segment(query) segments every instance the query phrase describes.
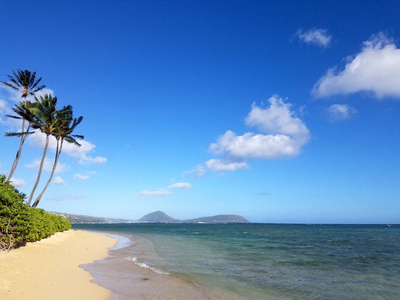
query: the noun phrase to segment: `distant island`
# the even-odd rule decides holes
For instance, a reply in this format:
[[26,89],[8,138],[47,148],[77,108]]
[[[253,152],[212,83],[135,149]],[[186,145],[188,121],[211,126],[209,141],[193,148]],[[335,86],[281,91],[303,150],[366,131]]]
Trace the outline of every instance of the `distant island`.
[[207,217],[202,217],[194,219],[181,220],[172,218],[160,210],[155,212],[151,213],[144,216],[138,220],[139,222],[154,223],[250,223],[248,220],[241,216],[237,215],[219,215]]
[[60,216],[67,218],[70,222],[72,224],[93,223],[91,224],[100,223],[134,223],[135,221],[130,220],[126,219],[110,218],[102,217],[98,217],[83,215],[79,215],[63,213],[55,212],[48,212],[48,213]]
[[133,220],[113,218],[97,217],[82,215],[66,214],[68,213],[49,212],[56,215],[62,216],[66,218],[73,224],[92,223],[90,224],[103,223],[169,223],[198,223],[215,224],[238,223],[250,223],[247,219],[241,216],[237,215],[220,215],[183,220],[176,219],[172,217],[161,211],[157,211],[152,213],[147,214],[138,220]]
[[147,214],[138,220],[138,222],[142,222],[149,223],[147,222],[156,223],[173,223],[178,222],[180,221],[169,216],[165,213],[161,211],[157,211],[152,213]]

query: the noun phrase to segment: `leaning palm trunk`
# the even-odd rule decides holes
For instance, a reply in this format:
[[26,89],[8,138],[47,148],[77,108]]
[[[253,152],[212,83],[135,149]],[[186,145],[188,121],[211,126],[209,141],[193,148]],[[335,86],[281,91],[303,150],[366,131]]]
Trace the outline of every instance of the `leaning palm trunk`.
[[32,207],[37,207],[43,195],[50,183],[53,177],[58,161],[60,155],[62,150],[63,143],[63,139],[61,139],[60,148],[59,145],[59,140],[57,140],[57,144],[55,158],[54,163],[50,177],[41,193],[39,195],[33,204]]
[[[14,161],[12,167],[8,176],[7,181],[10,181],[16,169],[22,152],[22,148],[24,143],[27,136],[28,135],[24,134],[25,126],[25,119],[22,119],[22,133],[21,138],[20,145],[18,150]],[[30,127],[30,123],[28,121],[28,128],[26,132],[28,132]],[[25,99],[24,103],[26,106],[26,96]]]
[[[13,90],[22,91],[22,95],[20,96],[24,99],[23,104],[25,107],[27,103],[27,95],[33,95],[37,92],[45,88],[45,85],[38,86],[38,85],[42,78],[36,79],[36,72],[32,72],[25,70],[18,69],[12,72],[14,76],[7,75],[9,79],[9,82],[0,81],[0,83]],[[8,177],[7,181],[10,181],[17,167],[20,157],[21,157],[22,147],[26,138],[25,131],[25,120],[24,118],[22,124],[21,139],[19,149],[17,153]],[[29,130],[29,124],[28,127]]]
[[43,154],[39,168],[39,170],[35,184],[32,191],[30,195],[29,201],[27,202],[27,206],[30,206],[30,204],[32,200],[34,193],[40,180],[42,170],[44,162],[46,155],[47,150],[49,142],[49,135],[46,135],[46,140]]

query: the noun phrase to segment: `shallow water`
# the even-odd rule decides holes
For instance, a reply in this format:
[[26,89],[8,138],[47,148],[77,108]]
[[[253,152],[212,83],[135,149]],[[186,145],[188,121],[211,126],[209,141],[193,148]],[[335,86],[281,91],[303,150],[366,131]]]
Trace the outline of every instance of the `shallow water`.
[[294,225],[248,224],[108,224],[104,225],[73,225],[76,229],[96,230],[131,236],[134,243],[127,247],[115,250],[115,255],[127,265],[134,264],[165,277],[178,274],[202,286],[211,299],[294,299],[398,299],[400,295],[400,226],[372,225]]

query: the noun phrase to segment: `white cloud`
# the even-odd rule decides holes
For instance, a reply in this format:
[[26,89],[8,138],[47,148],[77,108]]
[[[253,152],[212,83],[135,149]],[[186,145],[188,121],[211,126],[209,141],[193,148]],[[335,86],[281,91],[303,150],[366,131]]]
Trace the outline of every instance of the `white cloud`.
[[107,158],[101,157],[97,157],[93,158],[89,156],[85,156],[85,157],[81,159],[77,162],[79,165],[94,164],[102,164],[106,162],[107,160]]
[[331,120],[336,121],[349,119],[351,117],[357,112],[354,108],[348,105],[340,104],[332,104],[328,109],[328,113]]
[[60,185],[64,185],[65,183],[63,179],[59,176],[56,176],[53,181],[55,183],[53,184]]
[[188,189],[192,188],[191,184],[189,183],[183,182],[181,183],[175,183],[171,185],[168,186],[169,189]]
[[206,173],[206,169],[204,165],[202,164],[200,164],[196,166],[196,167],[189,171],[185,171],[184,174],[184,176],[192,175],[195,179],[203,177]]
[[0,99],[0,124],[4,124],[6,122],[2,116],[6,114],[7,105],[7,101],[6,103],[5,101]]
[[231,157],[237,159],[257,158],[262,159],[270,159],[294,156],[299,154],[302,146],[309,140],[309,131],[303,122],[298,118],[294,114],[290,109],[292,105],[284,103],[282,99],[274,96],[268,100],[270,106],[264,109],[253,104],[252,109],[245,120],[247,125],[257,127],[259,130],[269,134],[256,134],[249,132],[239,137],[233,132],[229,130],[214,143],[210,145],[209,149],[212,153],[226,157]]
[[[21,132],[22,125],[22,121],[18,119],[10,118],[6,117],[4,118],[0,117],[0,124],[1,124],[8,127],[7,132]],[[12,114],[11,110],[10,112],[6,112],[6,114]],[[27,128],[27,126],[24,127]]]
[[380,32],[378,35],[374,35],[371,39],[365,42],[362,51],[347,63],[343,70],[330,69],[317,83],[313,89],[313,94],[317,97],[327,97],[338,94],[345,95],[364,91],[373,93],[376,97],[380,98],[392,96],[393,97],[400,97],[400,51],[393,42]]
[[76,157],[82,159],[86,159],[87,157],[87,153],[88,153],[94,150],[96,146],[88,141],[82,140],[77,141],[82,145],[79,147],[73,144],[64,142],[63,145],[63,152],[73,157]]
[[162,189],[157,189],[159,190],[151,191],[146,191],[146,190],[139,193],[138,196],[165,196],[171,194],[173,192]]
[[[28,136],[27,141],[28,141],[30,146],[36,147],[39,148],[43,148],[45,144],[46,139],[46,135],[45,134],[38,131],[37,131],[33,134]],[[49,142],[48,149],[52,150],[54,153],[56,149],[56,139],[52,136],[49,137]],[[67,143],[63,143],[65,144],[63,147],[63,151],[64,153],[64,149]]]
[[90,176],[86,175],[78,174],[76,174],[72,177],[75,179],[82,180],[86,180],[90,178]]
[[[172,192],[165,189],[157,189],[157,190],[150,191],[152,190],[145,190],[137,194],[139,196],[166,196],[170,194],[172,194]],[[182,182],[180,183],[176,183],[172,184],[167,187],[169,189],[188,189],[192,188],[192,187],[190,183]]]
[[233,171],[240,169],[248,169],[249,165],[245,161],[237,162],[230,162],[219,159],[211,159],[205,163],[206,167],[212,171],[216,172]]
[[269,107],[265,108],[257,107],[254,103],[249,114],[245,119],[246,126],[254,126],[264,133],[289,135],[294,136],[308,136],[309,131],[303,122],[298,118],[294,114],[289,103],[285,103],[282,99],[275,95],[268,100]]
[[325,48],[329,46],[330,43],[332,38],[327,32],[327,30],[323,29],[310,29],[310,30],[303,32],[302,30],[298,30],[296,34],[300,41],[309,44],[314,45]]
[[46,197],[46,199],[56,201],[68,200],[72,200],[85,199],[86,197],[87,196],[79,195],[56,195],[58,196]]
[[263,133],[257,133],[248,132],[239,136],[235,133],[229,130],[219,138],[216,142],[211,144],[209,148],[210,152],[221,157],[217,159],[211,159],[188,172],[194,174],[198,177],[204,176],[207,169],[216,172],[231,171],[250,168],[246,160],[249,159],[275,159],[285,157],[292,157],[297,155],[301,152],[301,148],[307,143],[310,138],[310,133],[303,121],[299,119],[291,109],[291,105],[285,102],[277,96],[273,96],[268,101],[269,105],[265,108],[253,104],[250,112],[245,119],[246,125],[255,127]]
[[[77,163],[82,165],[91,164],[100,164],[104,163],[108,160],[103,157],[96,157],[94,158],[87,154],[95,149],[95,145],[87,141],[83,140],[77,141],[82,145],[79,147],[75,145],[64,141],[63,145],[62,154],[66,154],[79,159]],[[44,146],[46,137],[44,133],[37,132],[31,135],[27,139],[31,146],[38,147],[42,148]],[[56,149],[56,139],[51,136],[49,142],[49,150],[50,148],[54,153]]]
[[[3,89],[5,89],[9,94],[9,99],[14,102],[17,103],[19,103],[23,101],[24,99],[21,97],[22,93],[21,91],[12,89],[6,86],[2,85]],[[48,88],[45,88],[35,93],[35,96],[29,95],[28,94],[27,100],[31,102],[33,102],[35,101],[34,97],[37,97],[39,100],[41,95],[43,98],[45,94],[49,94],[53,96],[54,96],[54,91]]]
[[1,99],[0,100],[0,114],[4,114],[6,111],[8,107],[8,106],[7,102]]
[[[51,159],[46,157],[44,162],[43,164],[43,168],[42,170],[46,172],[51,172],[53,167],[54,161]],[[60,173],[65,171],[69,169],[69,166],[66,165],[59,162],[58,161],[56,168],[55,173]],[[34,161],[26,165],[26,167],[31,168],[39,168],[41,160],[42,159],[35,159]]]
[[224,155],[235,158],[244,159],[252,158],[265,159],[274,159],[284,157],[289,157],[297,155],[300,153],[301,148],[307,140],[298,140],[286,135],[269,135],[246,133],[241,136],[237,136],[233,131],[227,131],[224,135],[217,140],[217,142],[210,145],[210,151],[215,154]]
[[25,181],[22,179],[11,178],[11,180],[10,180],[13,186],[16,187],[22,187],[26,185]]
[[11,118],[6,117],[6,115],[13,115],[13,112],[10,106],[7,101],[0,99],[0,124],[8,127],[10,128],[6,130],[9,131],[21,131],[22,121],[17,119]]

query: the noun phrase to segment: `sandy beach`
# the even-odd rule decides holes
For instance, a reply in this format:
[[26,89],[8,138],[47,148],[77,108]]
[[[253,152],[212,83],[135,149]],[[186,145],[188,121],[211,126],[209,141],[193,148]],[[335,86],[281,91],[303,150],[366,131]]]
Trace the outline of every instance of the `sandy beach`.
[[0,299],[33,299],[109,299],[110,291],[91,282],[93,278],[88,272],[78,266],[104,258],[108,256],[108,250],[116,244],[117,240],[102,234],[91,233],[83,231],[70,230],[62,233],[57,233],[49,238],[33,243],[29,243],[23,247],[7,252],[0,252]]
[[124,250],[109,250],[119,241],[105,234],[76,230],[71,230],[61,233],[57,233],[46,239],[6,252],[0,252],[0,300],[20,300],[27,299],[34,300],[75,299],[79,300],[94,299],[98,300],[115,299],[121,300],[130,299],[194,299],[198,300],[213,299],[205,290],[182,278],[155,273],[147,268],[140,267],[126,259]]
[[[150,255],[155,252],[154,245],[146,238],[134,235],[125,236],[130,242],[121,248],[113,249],[109,252],[109,256],[93,263],[80,266],[88,271],[95,277],[94,282],[111,291],[111,300],[185,300],[189,299],[194,300],[209,300],[216,299],[245,300],[225,290],[221,290],[213,286],[205,286],[177,274],[170,274],[163,270],[151,267],[137,259],[136,255],[143,256]],[[119,238],[123,238],[124,236],[119,236]]]

